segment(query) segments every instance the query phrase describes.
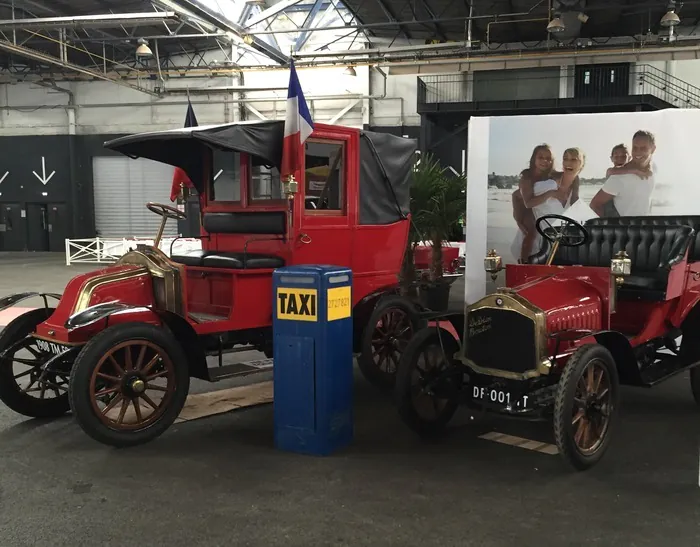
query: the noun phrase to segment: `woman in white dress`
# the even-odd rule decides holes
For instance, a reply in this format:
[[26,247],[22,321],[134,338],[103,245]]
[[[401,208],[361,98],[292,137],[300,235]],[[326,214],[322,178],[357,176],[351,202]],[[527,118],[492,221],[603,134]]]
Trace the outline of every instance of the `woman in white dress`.
[[548,145],[540,145],[534,149],[530,162],[530,167],[521,173],[519,188],[524,207],[530,210],[529,214],[521,215],[520,219],[516,218],[519,228],[510,251],[523,264],[541,246],[541,237],[535,227],[536,220],[544,215],[555,214],[561,215],[579,199],[579,174],[585,162],[584,152],[577,148],[570,148],[565,151],[563,157],[563,172],[557,172],[554,168],[551,151]]

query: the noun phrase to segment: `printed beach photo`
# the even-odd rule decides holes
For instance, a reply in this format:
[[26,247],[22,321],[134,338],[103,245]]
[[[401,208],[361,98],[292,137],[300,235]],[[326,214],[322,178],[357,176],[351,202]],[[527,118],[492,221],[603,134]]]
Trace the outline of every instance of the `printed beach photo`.
[[507,264],[539,251],[540,237],[534,228],[536,218],[549,214],[564,215],[581,222],[597,216],[689,214],[696,212],[700,191],[700,175],[696,166],[698,153],[692,139],[693,128],[700,119],[695,112],[687,110],[667,110],[655,112],[499,117],[489,118],[487,247],[496,249]]

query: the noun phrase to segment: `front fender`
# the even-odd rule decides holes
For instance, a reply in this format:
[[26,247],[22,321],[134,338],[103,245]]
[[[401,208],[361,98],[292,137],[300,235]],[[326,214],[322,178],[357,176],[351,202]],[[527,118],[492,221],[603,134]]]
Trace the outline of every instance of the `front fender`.
[[0,311],[6,309],[15,305],[19,302],[36,296],[41,296],[44,300],[45,307],[48,308],[47,296],[57,300],[61,300],[61,295],[54,293],[26,292],[21,293],[16,293],[0,298]]
[[117,313],[134,312],[144,312],[148,314],[152,314],[155,319],[159,316],[150,308],[146,306],[135,306],[118,302],[106,302],[94,305],[82,311],[72,315],[66,320],[65,325],[66,330],[70,332],[82,328],[90,326]]

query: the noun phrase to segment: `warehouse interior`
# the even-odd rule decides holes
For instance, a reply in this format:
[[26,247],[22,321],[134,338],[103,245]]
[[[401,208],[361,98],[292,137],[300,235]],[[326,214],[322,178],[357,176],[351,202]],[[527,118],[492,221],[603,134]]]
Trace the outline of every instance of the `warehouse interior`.
[[[147,202],[170,203],[173,166],[145,159],[132,159],[104,147],[104,142],[131,134],[182,128],[190,104],[200,126],[285,119],[292,60],[314,121],[418,139],[418,156],[431,154],[457,176],[467,173],[469,122],[475,117],[700,109],[700,0],[0,0],[0,296],[23,290],[60,292],[72,276],[94,270],[99,265],[70,264],[71,253],[84,253],[95,241],[152,238],[162,220],[144,207]],[[569,475],[543,454],[476,439],[493,428],[478,416],[463,416],[445,441],[425,443],[403,430],[388,398],[357,380],[357,442],[349,452],[334,458],[310,458],[274,453],[268,431],[274,411],[267,406],[180,424],[156,443],[129,451],[106,449],[84,439],[71,421],[25,420],[0,407],[0,545],[125,545],[142,541],[154,545],[485,545],[610,545],[699,545],[697,411],[685,383],[635,393],[626,400],[626,425],[611,450],[610,463],[586,475]],[[191,218],[167,224],[164,237],[199,235],[198,198],[177,201]],[[461,280],[455,301],[463,306]]]

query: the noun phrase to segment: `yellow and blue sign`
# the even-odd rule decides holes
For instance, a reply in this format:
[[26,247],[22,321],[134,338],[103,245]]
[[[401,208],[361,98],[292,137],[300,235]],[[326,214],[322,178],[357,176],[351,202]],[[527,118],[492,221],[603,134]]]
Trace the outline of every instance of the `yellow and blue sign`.
[[318,289],[306,289],[286,287],[278,287],[276,293],[277,318],[283,320],[310,321],[314,322],[318,320]]

